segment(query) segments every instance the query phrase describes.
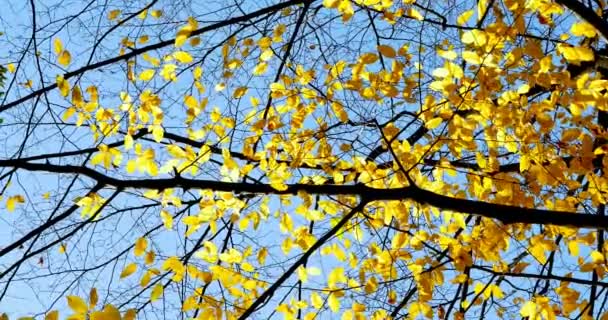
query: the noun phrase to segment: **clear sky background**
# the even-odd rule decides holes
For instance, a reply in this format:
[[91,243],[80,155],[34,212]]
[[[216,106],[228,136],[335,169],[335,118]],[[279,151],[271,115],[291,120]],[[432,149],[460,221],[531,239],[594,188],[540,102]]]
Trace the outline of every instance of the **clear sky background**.
[[[97,47],[92,44],[117,23],[106,18],[112,10],[121,9],[120,18],[144,8],[146,1],[35,1],[37,30],[36,37],[42,72],[38,74],[32,41],[32,6],[28,1],[5,0],[0,16],[0,65],[13,64],[18,70],[7,79],[7,102],[55,81],[56,75],[117,55],[123,36],[135,40],[136,47],[172,38],[189,16],[194,16],[204,26],[262,8],[278,1],[245,1],[238,7],[231,1],[160,1],[150,9],[164,9],[162,18],[134,19],[107,36]],[[12,317],[39,314],[50,308],[66,313],[65,294],[87,297],[90,287],[98,288],[101,303],[124,303],[126,297],[137,291],[144,266],[142,258],[136,258],[128,247],[143,234],[148,233],[149,245],[157,254],[157,268],[167,257],[184,254],[204,231],[205,225],[187,240],[181,235],[187,230],[182,217],[199,213],[196,205],[174,222],[174,230],[153,229],[161,225],[160,207],[145,199],[139,191],[127,190],[119,195],[101,214],[100,220],[84,228],[64,243],[67,249],[65,254],[59,253],[59,244],[26,261],[14,275],[9,274],[0,280],[0,291],[10,278],[10,287],[0,303],[0,311],[6,312]],[[79,79],[84,89],[89,85],[98,85],[101,106],[119,112],[120,92],[128,92],[134,101],[145,89],[162,90],[162,108],[165,115],[165,131],[186,135],[187,129],[200,130],[214,112],[237,117],[237,127],[230,133],[235,145],[219,144],[214,133],[201,137],[206,143],[241,151],[241,138],[248,134],[241,122],[252,109],[251,98],[259,96],[263,108],[269,84],[277,68],[277,59],[270,64],[268,73],[264,77],[239,76],[226,82],[226,89],[218,91],[214,86],[221,81],[221,42],[240,26],[232,26],[202,36],[199,48],[185,47],[197,60],[206,58],[203,66],[205,93],[193,89],[191,71],[187,70],[172,84],[158,77],[149,82],[127,82],[125,76],[127,65],[123,62],[89,72]],[[94,142],[88,128],[73,126],[76,116],[64,122],[60,119],[70,104],[54,90],[37,102],[30,101],[1,114],[0,137],[2,159],[18,155],[27,128],[24,124],[31,118],[38,123],[29,135],[21,156],[67,151],[117,141],[121,135]],[[0,248],[18,238],[34,226],[42,224],[61,200],[59,212],[68,208],[94,185],[89,179],[78,179],[67,192],[73,176],[20,172],[13,179],[4,198],[23,193],[27,202],[12,213],[0,212]],[[349,24],[343,24],[335,13],[320,8],[318,18],[307,21],[301,41],[293,49],[297,64],[319,66],[318,74],[323,74],[322,64],[333,64],[342,59],[355,59],[358,52],[375,52],[377,44],[369,28],[361,28],[370,21],[366,14],[357,14]],[[309,225],[305,218],[293,213],[300,202],[294,199],[291,204],[281,203],[277,197],[271,197],[268,204],[271,214],[268,222],[262,222],[259,230],[236,231],[232,244],[237,249],[268,247],[267,267],[258,270],[264,279],[275,279],[293,262],[300,252],[294,249],[285,257],[279,245],[287,235],[281,231],[280,223],[283,213],[290,213],[295,228]],[[406,72],[413,72],[416,64],[421,63],[421,72],[429,74],[444,61],[428,43],[440,42],[444,38],[459,39],[458,31],[427,23],[410,23],[406,21],[392,29],[386,22],[378,22],[379,33],[396,37],[385,43],[397,48],[407,43],[415,53]],[[363,121],[374,115],[382,124],[399,111],[418,112],[420,103],[404,103],[391,110],[388,98],[380,104],[362,99],[345,91],[339,94],[352,121]],[[151,304],[146,315],[151,318],[173,318],[185,291],[201,286],[200,282],[187,280],[166,289],[165,299]],[[379,144],[376,128],[346,128],[335,135],[332,148],[339,149],[341,143],[352,143],[353,149],[367,153]],[[257,38],[262,34],[271,34],[278,22],[286,24],[284,39],[288,40],[300,10],[244,28],[238,36]],[[322,274],[311,277],[307,287],[325,287],[328,274],[337,266],[345,266],[354,279],[359,275],[333,255],[321,255],[316,253],[307,265],[321,268]],[[344,252],[370,258],[369,246],[384,236],[372,228],[364,227],[362,239],[356,240],[351,233],[346,235],[354,244]],[[184,125],[185,109],[182,97],[187,94],[210,100],[205,111],[188,129]],[[84,218],[76,213],[39,238],[34,247],[50,242],[77,226]],[[459,13],[475,6],[473,0],[438,5],[449,23],[454,23]],[[68,68],[57,65],[52,41],[59,38],[73,58]],[[554,273],[562,275],[575,270],[577,262],[564,251]],[[207,164],[201,168],[198,178],[222,179],[218,165]],[[0,258],[0,271],[9,266],[27,250],[28,244],[23,248]],[[527,242],[512,240],[511,249],[503,257],[507,263],[526,248]],[[448,283],[454,271],[445,271],[445,286],[437,286],[438,296],[453,294],[455,285]],[[131,261],[138,262],[138,272],[127,279],[119,280],[120,271]],[[367,301],[372,308],[387,307],[386,289]],[[155,149],[159,164],[168,159],[167,150],[147,140],[143,145]],[[274,303],[280,301],[298,279],[294,276],[272,297]],[[508,294],[520,285],[530,286],[530,280],[523,278],[500,286]],[[317,236],[330,228],[335,219],[327,216],[314,227]],[[314,116],[334,124],[336,120],[324,106],[315,111]],[[232,99],[233,90],[240,86],[249,87],[248,93],[240,99]],[[140,297],[128,303],[124,307],[139,306],[149,298],[149,289]],[[134,74],[151,67],[150,62],[138,57]],[[62,164],[82,164],[86,158],[80,156],[57,160]],[[256,198],[241,216],[259,211],[260,198]],[[571,24],[571,15],[559,20],[555,33]],[[198,193],[176,191],[185,201],[198,198]],[[414,259],[421,258],[431,253],[426,247],[411,253]],[[411,217],[413,223],[420,223],[413,232],[424,230],[424,219]],[[531,19],[528,27],[532,34],[543,27]],[[151,58],[162,58],[169,50],[150,51]],[[342,304],[346,307],[359,296],[348,293]],[[293,180],[310,175],[309,170],[295,172]],[[334,319],[337,315],[325,311],[317,319]],[[304,122],[305,127],[316,128],[315,118],[311,117]],[[412,275],[403,262],[399,274],[405,277]],[[477,281],[489,280],[486,274],[472,272]],[[416,121],[402,136],[408,136],[421,124]],[[508,311],[516,315],[519,309],[517,305],[505,305]],[[262,319],[273,312],[269,307],[257,314]],[[529,256],[523,259],[537,269],[539,264]],[[123,169],[111,171],[118,177],[128,177]],[[255,64],[249,60],[239,71],[252,69]],[[411,288],[397,287],[399,298]],[[123,165],[135,156],[132,151],[123,158]],[[208,268],[199,258],[192,261],[203,269]],[[395,126],[404,127],[410,118],[398,121]],[[220,246],[224,232],[212,240]],[[136,42],[145,34],[149,39],[146,44]],[[464,184],[463,175],[457,175],[453,181]],[[112,194],[108,188],[99,193],[106,198]],[[218,286],[211,286],[211,294],[220,294]],[[440,19],[425,12],[426,19]],[[575,272],[575,276],[585,278],[589,275]],[[279,106],[285,102],[278,98],[274,103]],[[340,241],[332,240],[329,245],[340,245]],[[432,221],[438,222],[445,217],[441,215]],[[150,208],[135,208],[149,203]],[[351,154],[345,152],[344,159],[350,159]],[[171,215],[179,210],[169,207]],[[213,48],[213,53],[205,57],[205,53]],[[221,154],[212,157],[221,162]],[[485,319],[494,319],[494,311]]]

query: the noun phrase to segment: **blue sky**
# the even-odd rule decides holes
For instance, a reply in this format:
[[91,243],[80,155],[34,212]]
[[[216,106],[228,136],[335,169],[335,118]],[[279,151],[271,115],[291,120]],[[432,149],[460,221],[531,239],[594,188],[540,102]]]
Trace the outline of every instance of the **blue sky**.
[[[65,312],[65,294],[86,296],[91,286],[98,287],[102,302],[123,302],[125,296],[135,291],[141,275],[142,261],[129,252],[113,262],[80,276],[76,269],[98,264],[121,252],[144,233],[161,224],[158,207],[121,211],[125,208],[147,203],[139,191],[129,190],[120,195],[101,215],[99,222],[88,226],[66,242],[68,254],[60,254],[57,246],[30,260],[19,270],[7,295],[0,303],[0,309],[14,316],[41,312],[50,305]],[[189,128],[198,131],[208,122],[215,107],[223,116],[232,115],[240,121],[251,111],[251,97],[261,97],[258,112],[264,107],[266,93],[278,66],[273,59],[266,76],[260,77],[245,75],[222,81],[221,41],[238,27],[234,26],[201,36],[201,47],[183,47],[197,59],[202,59],[206,49],[217,47],[203,65],[205,92],[200,94],[193,86],[190,69],[173,84],[158,77],[149,82],[125,80],[126,63],[119,63],[87,73],[80,80],[84,90],[87,85],[98,85],[101,106],[119,112],[120,92],[128,92],[135,101],[145,89],[160,90],[166,131],[185,134],[183,95],[193,95],[198,99],[209,98],[208,107]],[[39,47],[44,83],[53,83],[56,75],[85,65],[91,55],[93,39],[116,23],[107,19],[107,13],[122,8],[121,18],[145,6],[145,1],[132,1],[126,9],[124,2],[94,1],[88,7],[81,1],[36,1]],[[41,122],[28,139],[24,156],[95,146],[89,128],[55,123],[70,104],[54,90],[34,107],[31,101],[1,114],[4,122],[0,127],[0,139],[5,145],[3,157],[8,158],[17,153],[26,129],[23,124],[34,109],[33,118]],[[365,13],[358,14],[346,25],[333,13],[320,8],[317,18],[306,22],[303,39],[293,48],[296,64],[317,66],[317,85],[323,86],[324,63],[333,64],[342,59],[355,59],[359,52],[374,52],[377,44],[370,28],[362,28],[370,19]],[[136,19],[107,37],[94,53],[91,61],[100,61],[117,54],[122,37],[127,36],[136,41],[146,34],[150,43],[170,39],[189,16],[195,16],[202,26],[266,6],[272,2],[248,2],[241,8],[221,2],[196,1],[171,5],[169,1],[161,1],[152,8],[167,8],[161,18]],[[5,197],[24,193],[27,202],[13,213],[3,212],[0,216],[0,243],[9,243],[33,226],[43,223],[70,183],[71,177],[19,171]],[[16,64],[21,50],[26,52],[7,95],[8,102],[32,90],[20,84],[32,79],[34,89],[42,86],[36,70],[32,46],[26,48],[31,32],[31,9],[26,2],[10,0],[0,15],[0,27],[5,34],[0,39],[0,64]],[[413,56],[406,72],[415,73],[414,65],[420,62],[425,73],[444,64],[432,44],[445,38],[452,40],[460,38],[457,31],[407,20],[393,29],[386,22],[377,22],[381,34],[398,34],[386,43],[396,48],[409,43]],[[261,270],[267,280],[277,276],[294,260],[299,250],[284,257],[279,246],[286,235],[281,233],[279,224],[281,213],[292,213],[301,201],[294,199],[291,204],[283,204],[274,196],[270,198],[271,218],[256,231],[249,229],[233,239],[235,248],[267,246],[269,250],[268,267]],[[179,235],[186,230],[181,219],[176,219],[173,232],[161,228],[149,237],[149,242],[161,259],[174,255],[183,255],[205,228],[201,228],[190,240]],[[344,104],[352,121],[363,121],[374,115],[381,124],[392,117],[388,99],[380,103],[362,100],[356,93],[344,91],[336,95]],[[377,129],[364,127],[339,131],[330,137],[334,148],[350,141],[359,155],[367,153],[379,144]],[[258,40],[260,33],[271,34],[278,21],[287,24],[286,40],[298,16],[292,13],[248,27],[240,35]],[[171,286],[165,300],[151,304],[149,317],[170,318],[181,297]],[[319,267],[323,275],[311,278],[311,285],[326,286],[324,279],[335,266],[346,265],[331,256],[322,256],[316,253],[307,265]],[[360,244],[349,234],[353,247],[349,249],[363,257],[370,256],[368,246],[381,236],[368,226]],[[73,57],[70,66],[65,69],[56,63],[52,45],[55,38],[60,38]],[[83,220],[77,213],[41,237],[40,242],[48,242]],[[77,197],[82,197],[94,183],[83,179],[76,182],[63,202],[62,209],[69,207]],[[473,7],[472,1],[464,1],[451,9],[436,3],[451,24],[462,11]],[[238,125],[229,135],[235,143],[221,145],[241,152],[243,138],[249,133]],[[137,261],[141,271],[125,280],[119,281],[118,275],[127,263]],[[576,261],[564,253],[555,271],[564,274],[576,265]],[[220,179],[219,166],[207,165],[202,167],[200,177]],[[168,159],[167,149],[147,140],[143,145],[156,151],[159,162]],[[331,123],[337,122],[327,107],[318,107],[313,116]],[[421,104],[405,102],[396,106],[396,110],[417,112]],[[438,297],[455,289],[448,282],[452,271],[446,271],[446,286],[436,288]],[[327,218],[314,226],[318,236],[331,227],[331,219]],[[232,99],[233,89],[246,85],[250,91],[240,99]],[[17,251],[0,259],[0,266],[4,267],[23,253]],[[152,66],[149,62],[137,59],[136,74]],[[293,213],[294,226],[308,226],[308,221]],[[529,20],[529,32],[544,28],[533,18]],[[383,292],[369,306],[386,306]],[[149,53],[153,58],[160,58],[171,51],[164,49]],[[59,160],[63,164],[84,162],[84,157]],[[294,171],[294,179],[310,175],[310,170]],[[571,22],[566,17],[557,26],[556,34]],[[318,127],[312,116],[303,123],[308,128]],[[254,68],[255,58],[245,62],[242,71]],[[285,287],[273,297],[276,303],[290,288]],[[203,138],[211,145],[218,141],[213,133]],[[241,212],[243,216],[260,209],[257,204]],[[184,200],[197,198],[196,191],[182,194]],[[142,304],[150,293],[146,293],[130,305]],[[325,311],[318,318],[331,319],[337,315]],[[412,251],[414,258],[426,256],[428,251]],[[512,281],[513,286],[526,285],[529,279]],[[521,251],[508,251],[502,258],[512,258]],[[214,84],[225,81],[226,89],[217,91]],[[406,137],[417,128],[417,123],[401,134]],[[190,281],[183,286],[189,289],[202,284]],[[463,176],[457,175],[452,182],[465,184]],[[278,110],[285,102],[278,98],[273,104]],[[52,271],[73,270],[64,274],[45,275]],[[356,268],[347,268],[351,277],[357,278]],[[405,118],[395,124],[404,127],[411,119]],[[125,170],[114,170],[113,175],[126,176]],[[195,205],[187,214],[196,215],[199,210]],[[343,306],[358,298],[353,295],[344,301]],[[511,248],[527,244],[513,240]],[[119,140],[118,136],[102,140],[107,143]],[[212,240],[221,245],[223,233]],[[102,196],[110,197],[112,190],[101,191]],[[284,284],[289,286],[298,281],[293,277]],[[269,314],[271,308],[265,308],[258,316]],[[484,274],[474,274],[477,280],[485,280]],[[409,289],[398,287],[400,297]],[[354,154],[346,152],[343,159],[351,159]],[[50,199],[42,199],[45,192],[50,192]],[[268,134],[262,141],[262,146],[270,140]],[[532,268],[539,267],[529,256]],[[220,295],[219,288],[213,286],[214,293]],[[135,155],[131,152],[122,165]],[[178,212],[176,208],[167,208],[170,213]],[[84,13],[72,19],[85,6]],[[518,307],[510,307],[509,312],[516,312]],[[326,47],[319,52],[319,42]],[[506,292],[511,287],[500,285]],[[381,160],[392,159],[385,154]],[[430,19],[440,19],[428,13]],[[574,274],[583,278],[589,274]],[[310,30],[317,26],[316,35]]]

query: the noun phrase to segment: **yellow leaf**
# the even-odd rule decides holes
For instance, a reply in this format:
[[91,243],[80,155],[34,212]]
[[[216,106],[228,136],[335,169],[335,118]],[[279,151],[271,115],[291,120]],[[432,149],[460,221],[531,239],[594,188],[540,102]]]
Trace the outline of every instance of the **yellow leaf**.
[[438,55],[448,60],[453,60],[457,58],[457,54],[455,51],[451,50],[444,50],[438,49],[436,50]]
[[439,126],[443,121],[444,120],[440,117],[438,117],[430,120],[425,123],[425,127],[429,129],[433,129]]
[[588,37],[590,38],[595,36],[596,35],[596,31],[594,27],[590,24],[586,22],[577,22],[572,25],[571,30],[572,34],[576,36],[583,36]]
[[15,68],[14,64],[13,63],[9,63],[7,66],[7,68],[10,73],[14,73],[16,69]]
[[190,17],[188,20],[188,24],[183,27],[177,32],[175,40],[175,47],[181,47],[185,42],[193,31],[198,27],[198,23],[194,18]]
[[197,66],[193,71],[193,77],[198,80],[202,76],[203,72],[202,68],[199,66]]
[[189,35],[189,33],[182,31],[180,32],[178,32],[175,39],[175,47],[179,47],[183,46]]
[[559,53],[561,51],[564,58],[570,62],[590,61],[594,61],[594,54],[591,48],[583,47],[577,47],[561,46],[557,48]]
[[340,3],[340,0],[324,0],[323,3],[323,5],[327,8],[328,8],[332,9],[337,8]]
[[139,19],[144,20],[147,16],[147,10],[144,10],[140,12],[138,16]]
[[261,61],[267,61],[271,59],[274,55],[274,52],[270,49],[266,49],[261,53],[260,58]]
[[69,94],[70,90],[69,82],[62,77],[64,76],[58,75],[56,79],[57,86],[62,96],[65,97]]
[[260,62],[260,63],[256,65],[253,71],[253,75],[258,76],[262,75],[266,72],[268,65],[268,63],[264,62]]
[[531,319],[536,319],[536,307],[535,303],[531,301],[527,301],[522,307],[520,310],[520,314],[524,317],[527,317]]
[[312,292],[310,296],[311,303],[314,308],[319,309],[323,306],[324,303],[323,300],[320,295],[315,292]]
[[152,131],[152,134],[155,141],[158,142],[162,141],[164,134],[164,129],[159,125],[155,125]]
[[163,13],[162,12],[161,10],[154,10],[150,12],[150,15],[155,18],[157,19],[161,17]]
[[302,283],[306,283],[308,280],[308,276],[306,272],[306,268],[302,266],[301,266],[296,270],[299,279]]
[[132,136],[130,135],[125,135],[124,144],[125,149],[128,150],[129,150],[133,148],[134,140]]
[[328,300],[328,304],[330,308],[334,313],[339,311],[340,307],[340,301],[336,295],[332,293],[329,297]]
[[415,19],[420,21],[424,20],[424,18],[420,12],[413,8],[410,8],[408,11],[409,16],[413,17]]
[[71,296],[67,296],[67,299],[68,305],[74,312],[83,314],[87,312],[88,308],[84,300],[77,296],[69,295]]
[[380,53],[384,56],[389,58],[393,58],[395,57],[397,53],[396,52],[391,46],[385,45],[378,45],[377,48]]
[[478,47],[480,47],[486,44],[487,40],[487,36],[485,32],[481,30],[478,30],[474,29],[476,30],[471,30],[465,31],[462,35],[461,41],[465,44],[472,44]]
[[64,113],[62,117],[63,120],[66,121],[76,112],[76,108],[72,107],[69,107]]
[[474,13],[474,10],[470,10],[463,12],[457,19],[457,24],[461,26],[464,26]]
[[109,19],[107,20],[113,20],[117,18],[120,14],[121,12],[122,11],[117,9],[115,10],[111,10],[108,14],[107,18]]
[[66,248],[67,248],[65,244],[64,243],[60,244],[58,251],[59,249],[59,253],[64,254],[66,252]]
[[471,51],[466,51],[466,50],[462,52],[462,58],[468,63],[476,65],[480,65],[482,61],[480,56],[475,52]]
[[184,51],[177,51],[173,53],[173,57],[179,62],[184,64],[192,62],[193,60],[192,56],[188,53]]
[[25,201],[24,197],[21,195],[14,195],[16,196],[12,196],[7,199],[6,207],[9,212],[13,212],[15,209],[15,205],[18,203],[24,203]]
[[149,81],[154,77],[155,73],[155,71],[151,69],[147,69],[140,73],[139,78],[140,80],[145,81]]
[[63,50],[63,46],[61,41],[59,38],[55,38],[53,44],[54,51],[56,55],[59,55]]
[[46,314],[44,319],[47,320],[57,320],[59,319],[58,314],[59,316],[59,312],[56,310],[52,310],[54,311],[51,311]]
[[137,265],[135,263],[131,263],[124,268],[120,275],[120,277],[121,279],[129,276],[134,273],[137,269]]
[[140,238],[136,240],[134,248],[134,252],[135,256],[139,256],[143,255],[147,247],[147,240],[144,238]]
[[161,210],[160,214],[161,216],[161,218],[166,229],[171,230],[173,225],[173,218],[170,213],[164,210]]
[[485,14],[488,8],[489,2],[488,4],[488,0],[478,0],[477,3],[477,20],[480,21],[480,20]]
[[61,65],[66,66],[68,66],[69,65],[71,61],[71,57],[70,53],[66,50],[63,50],[58,57],[58,61]]
[[188,95],[184,97],[184,103],[187,107],[191,109],[195,109],[198,107],[198,103],[196,99],[192,96],[190,95]]
[[91,308],[95,307],[98,301],[98,296],[96,288],[92,288],[90,291],[89,298],[89,305]]
[[160,284],[156,284],[152,290],[151,293],[150,300],[153,302],[159,298],[163,293],[164,289],[162,285]]

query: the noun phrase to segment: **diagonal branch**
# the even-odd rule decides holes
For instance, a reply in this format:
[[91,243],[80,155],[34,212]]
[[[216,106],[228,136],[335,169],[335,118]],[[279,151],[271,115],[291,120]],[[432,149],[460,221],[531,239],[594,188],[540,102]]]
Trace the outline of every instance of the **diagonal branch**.
[[581,17],[584,20],[593,26],[597,30],[599,31],[604,39],[608,40],[608,23],[596,14],[594,10],[586,6],[582,3],[576,0],[555,0],[555,2],[571,10]]
[[[201,28],[193,31],[190,35],[191,37],[203,34],[224,27],[249,20],[254,18],[278,11],[287,7],[303,3],[308,0],[290,0],[274,5],[237,17],[230,18]],[[175,40],[174,38],[133,50],[127,53],[95,63],[87,65],[78,69],[69,72],[63,75],[63,79],[68,79],[82,74],[88,71],[100,68],[112,64],[132,58],[149,51],[158,49],[169,46],[174,44]],[[37,96],[54,89],[58,86],[55,82],[33,92],[23,97],[0,106],[0,112],[7,110]]]

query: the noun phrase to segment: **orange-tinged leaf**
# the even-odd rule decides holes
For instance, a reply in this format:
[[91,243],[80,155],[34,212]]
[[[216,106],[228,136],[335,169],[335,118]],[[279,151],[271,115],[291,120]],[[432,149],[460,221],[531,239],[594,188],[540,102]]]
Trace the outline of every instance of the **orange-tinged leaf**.
[[361,55],[359,59],[363,64],[371,64],[377,61],[378,60],[378,56],[376,54],[370,53],[365,53]]
[[74,312],[83,314],[87,312],[88,308],[86,302],[81,298],[77,296],[69,295],[71,296],[67,296],[67,299],[68,305]]
[[121,320],[120,311],[119,313],[118,309],[113,306],[109,304],[104,307],[103,312],[103,318],[100,320]]
[[6,207],[9,212],[13,212],[15,209],[16,204],[20,204],[25,202],[25,198],[21,195],[16,195],[8,198],[6,203]]
[[121,10],[115,9],[116,10],[111,10],[108,14],[107,18],[111,21],[116,19],[121,13]]
[[125,313],[123,317],[123,320],[135,320],[136,318],[136,310],[134,309],[128,309]]
[[54,311],[51,311],[46,314],[44,319],[47,320],[58,320],[59,318],[59,312],[56,310],[52,310]]
[[233,98],[237,99],[242,97],[247,93],[248,89],[247,87],[240,87],[236,89],[235,90],[233,94]]
[[146,252],[145,258],[144,258],[146,266],[147,265],[151,265],[155,260],[155,255],[154,251],[150,250],[151,251]]
[[121,273],[120,276],[121,279],[125,278],[129,276],[134,273],[137,269],[137,265],[135,263],[131,263],[125,267]]
[[92,308],[96,306],[98,302],[98,296],[96,288],[92,288],[90,291],[89,298],[89,306]]
[[391,46],[385,45],[378,45],[377,48],[380,53],[384,56],[389,58],[393,58],[396,57],[396,51]]

